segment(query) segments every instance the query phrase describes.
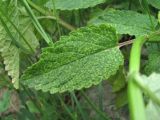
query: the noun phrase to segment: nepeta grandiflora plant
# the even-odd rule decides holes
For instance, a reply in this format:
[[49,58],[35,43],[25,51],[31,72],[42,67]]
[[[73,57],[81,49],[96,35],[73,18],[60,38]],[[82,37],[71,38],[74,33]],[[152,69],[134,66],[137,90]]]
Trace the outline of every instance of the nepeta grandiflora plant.
[[[53,43],[50,37],[45,32],[30,7],[31,6],[37,8],[30,0],[22,0],[20,3],[25,7],[25,11],[30,17],[35,28],[47,43],[49,47],[42,48],[42,52],[39,61],[27,68],[20,79],[20,83],[31,88],[45,92],[56,93],[70,92],[76,90],[80,90],[84,88],[88,88],[94,85],[98,85],[103,80],[107,80],[112,76],[116,74],[120,67],[127,67],[124,65],[125,57],[120,49],[123,45],[118,41],[121,35],[128,34],[131,36],[135,36],[130,53],[129,68],[127,77],[128,95],[128,100],[131,120],[146,120],[147,118],[151,119],[158,120],[160,107],[160,73],[159,75],[160,70],[159,66],[160,60],[159,47],[152,49],[160,40],[160,33],[158,19],[153,16],[148,11],[148,14],[144,14],[129,10],[106,9],[88,21],[86,26],[74,30],[74,27],[67,24],[59,18],[52,16],[53,19],[58,21],[58,23],[73,31],[68,34],[70,35],[61,36],[58,42]],[[0,18],[1,22],[0,31],[0,51],[6,65],[6,69],[13,80],[13,84],[18,88],[19,78],[19,62],[13,58],[19,58],[19,53],[24,50],[30,52],[34,52],[36,47],[29,40],[21,35],[20,26],[15,26],[16,24],[15,19],[18,19],[18,10],[12,15],[15,4],[10,3],[9,9],[7,13],[5,13],[5,8],[0,8]],[[48,0],[44,6],[47,8],[56,10],[73,10],[82,9],[95,6],[101,3],[105,3],[105,0]],[[144,71],[141,67],[141,50],[144,44],[148,52],[149,59],[145,65]],[[149,0],[149,4],[159,9],[160,2],[154,3]],[[145,0],[140,2],[144,8],[149,9]],[[144,95],[148,97],[148,102],[144,103]],[[153,111],[155,112],[154,116],[146,114]],[[0,5],[7,3],[2,0]],[[7,29],[13,29],[12,34],[9,30]],[[20,17],[18,21],[22,21]],[[39,44],[36,41],[36,46]]]

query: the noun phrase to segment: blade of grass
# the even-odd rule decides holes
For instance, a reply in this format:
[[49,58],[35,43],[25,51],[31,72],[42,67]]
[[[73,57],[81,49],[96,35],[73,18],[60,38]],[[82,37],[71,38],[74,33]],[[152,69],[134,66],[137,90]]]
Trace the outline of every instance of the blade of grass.
[[84,91],[81,90],[81,94],[89,105],[96,111],[96,113],[100,115],[103,119],[108,120],[110,119],[105,115],[104,114],[104,113],[99,110],[95,105],[96,104],[93,104],[89,98],[87,96]]
[[61,36],[61,32],[60,27],[58,23],[58,17],[57,12],[55,8],[55,5],[54,0],[52,0],[53,8],[53,14],[55,14],[57,27],[58,29],[59,36]]
[[72,120],[76,120],[76,119],[72,113],[63,101],[60,95],[57,95],[57,96],[59,99],[62,105],[66,111],[72,119]]
[[77,106],[80,113],[81,113],[82,117],[83,120],[87,120],[85,119],[87,118],[81,107],[80,103],[78,101],[76,96],[74,92],[71,92],[71,96],[72,96]]
[[146,1],[148,0],[139,0],[141,6],[148,15],[150,20],[152,30],[154,31],[155,29],[151,15],[148,2]]
[[45,32],[37,19],[34,14],[27,2],[26,0],[22,0],[22,2],[24,6],[26,9],[26,10],[31,18],[31,19],[37,30],[44,39],[48,45],[52,44],[53,43],[52,40],[49,39],[49,38]]
[[35,4],[30,0],[27,0],[28,4],[42,14],[46,16],[52,16],[52,19],[55,20],[57,19],[57,22],[63,26],[63,27],[67,28],[67,29],[72,31],[76,29],[75,27],[69,24],[60,18],[57,18],[53,15],[54,14],[43,9]]

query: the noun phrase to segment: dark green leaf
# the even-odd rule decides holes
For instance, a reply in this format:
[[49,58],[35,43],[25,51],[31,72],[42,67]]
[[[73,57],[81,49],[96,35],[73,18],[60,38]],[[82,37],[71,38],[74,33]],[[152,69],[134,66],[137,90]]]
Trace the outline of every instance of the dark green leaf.
[[39,62],[30,67],[24,74],[22,78],[23,83],[38,90],[49,91],[52,93],[62,92],[69,91],[77,90],[90,87],[92,85],[96,85],[103,80],[108,79],[111,75],[115,74],[118,69],[120,65],[123,65],[123,57],[118,47],[118,42],[116,33],[114,28],[104,25],[98,26],[93,26],[81,28],[76,31],[70,33],[70,35],[68,36],[61,37],[60,41],[55,43],[52,47],[45,48],[43,51]]

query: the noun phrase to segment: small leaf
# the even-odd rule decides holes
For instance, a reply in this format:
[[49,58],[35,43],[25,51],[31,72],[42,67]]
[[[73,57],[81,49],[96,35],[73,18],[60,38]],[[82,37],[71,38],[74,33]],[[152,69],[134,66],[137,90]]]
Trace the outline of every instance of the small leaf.
[[21,78],[24,84],[34,88],[38,90],[49,91],[52,93],[71,91],[75,90],[79,90],[83,88],[87,88],[93,85],[96,85],[102,81],[108,79],[112,75],[114,75],[119,68],[120,65],[123,65],[123,57],[118,47],[118,42],[116,33],[114,28],[104,25],[98,26],[93,26],[81,28],[73,32],[71,32],[69,36],[65,36],[61,37],[60,41],[57,42],[52,46],[44,49],[41,56],[40,61],[29,68],[28,69]]
[[[145,15],[135,12],[136,11],[123,10],[119,10],[109,9],[111,10],[106,10],[101,14],[98,16],[94,18],[89,21],[89,24],[101,24],[103,23],[108,24],[116,28],[117,32],[120,34],[127,34],[139,36],[147,34],[151,32],[152,30],[152,25],[148,16],[149,15]],[[151,17],[154,26],[155,28],[157,24],[157,20],[153,17]]]
[[51,9],[52,9],[56,8],[54,9],[65,10],[73,10],[80,9],[84,8],[93,7],[97,5],[105,2],[107,0],[49,0],[46,4],[45,6]]

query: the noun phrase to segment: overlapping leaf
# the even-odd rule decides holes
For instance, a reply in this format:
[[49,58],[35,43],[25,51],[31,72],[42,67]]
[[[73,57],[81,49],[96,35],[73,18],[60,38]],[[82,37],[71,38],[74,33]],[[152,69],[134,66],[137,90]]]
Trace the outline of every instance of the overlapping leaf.
[[[127,34],[134,35],[138,36],[147,34],[151,32],[153,28],[157,25],[157,20],[153,17],[151,17],[152,21],[152,23],[150,20],[148,16],[149,15],[144,15],[136,12],[134,11],[120,10],[116,10],[110,9],[112,10],[106,10],[101,14],[98,16],[97,16],[89,21],[89,24],[100,24],[105,23],[111,25],[115,27],[118,33],[123,34]],[[152,24],[153,22],[153,26]]]
[[54,9],[67,10],[72,10],[86,8],[95,6],[101,3],[103,3],[107,0],[51,0],[47,2],[45,6],[51,9],[52,9],[56,8]]
[[82,89],[83,88],[87,88],[93,85],[97,84],[103,80],[108,79],[111,75],[115,74],[119,67],[119,66],[123,64],[123,57],[118,47],[118,43],[116,34],[115,29],[109,26],[103,25],[98,26],[93,26],[81,28],[76,31],[70,33],[70,35],[68,36],[61,37],[60,41],[56,42],[52,47],[45,48],[43,51],[39,62],[30,67],[24,74],[21,78],[24,84],[34,88],[38,90],[49,91],[52,93],[62,92]]
[[[17,1],[11,1],[5,0],[7,1],[0,1],[1,12],[0,13],[1,18],[6,22],[2,24],[2,21],[0,21],[0,52],[3,58],[5,66],[6,71],[8,71],[8,75],[11,76],[13,84],[17,89],[19,85],[19,63],[20,59],[19,57],[20,49],[19,49],[21,45],[24,48],[29,50],[30,49],[26,43],[21,39],[20,38],[18,33],[15,29],[14,27],[7,19],[4,15],[5,14],[17,28],[25,35],[23,36],[27,35],[28,28],[28,26],[26,30],[22,30],[25,28],[19,25],[24,25],[20,19],[19,18],[19,9],[17,5]],[[34,42],[30,42],[28,41],[32,47],[33,50],[37,47],[38,43],[38,41],[36,42],[37,44],[31,44]],[[14,41],[11,37],[6,30],[4,24],[7,26],[14,39]],[[33,35],[33,33],[30,34]],[[36,41],[36,40],[37,39],[33,40]],[[31,38],[30,40],[32,40]],[[20,44],[17,44],[18,43]]]
[[[160,114],[160,106],[156,103],[159,102],[160,104],[160,74],[153,73],[148,77],[143,75],[136,77],[139,79],[137,79],[141,84],[142,86],[143,84],[143,88],[147,89],[145,90],[148,90],[143,92],[147,94],[145,95],[148,95],[149,99],[150,98],[148,103],[146,107],[146,111],[147,119],[149,120],[153,119],[155,120],[159,120]],[[152,114],[149,113],[153,112],[152,113]]]
[[148,3],[152,5],[154,7],[160,9],[160,0],[148,0]]

